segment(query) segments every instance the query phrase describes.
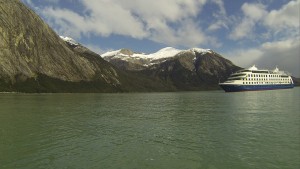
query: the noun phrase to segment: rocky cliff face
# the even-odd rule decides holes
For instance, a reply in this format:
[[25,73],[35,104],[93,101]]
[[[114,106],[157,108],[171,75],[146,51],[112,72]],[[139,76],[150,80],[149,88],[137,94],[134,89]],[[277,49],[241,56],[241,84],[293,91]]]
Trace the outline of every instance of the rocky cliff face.
[[5,86],[7,90],[14,90],[15,85],[28,81],[32,81],[38,85],[40,80],[39,77],[46,77],[49,79],[53,79],[70,83],[76,83],[84,81],[93,81],[97,80],[100,84],[110,88],[116,88],[120,83],[117,72],[114,67],[109,64],[99,57],[92,54],[85,49],[75,49],[71,48],[45,23],[37,15],[18,0],[0,0],[0,85]]

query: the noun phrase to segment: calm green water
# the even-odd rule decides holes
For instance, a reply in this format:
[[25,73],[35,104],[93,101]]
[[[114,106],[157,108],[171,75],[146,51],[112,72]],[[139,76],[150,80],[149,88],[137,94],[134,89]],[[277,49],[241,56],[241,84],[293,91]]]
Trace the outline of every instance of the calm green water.
[[221,91],[199,92],[167,93],[104,94],[0,94],[0,168],[7,169],[68,168],[88,169],[109,168],[120,168],[189,169],[197,168],[210,169],[300,169],[300,88],[285,90],[253,92],[227,93]]

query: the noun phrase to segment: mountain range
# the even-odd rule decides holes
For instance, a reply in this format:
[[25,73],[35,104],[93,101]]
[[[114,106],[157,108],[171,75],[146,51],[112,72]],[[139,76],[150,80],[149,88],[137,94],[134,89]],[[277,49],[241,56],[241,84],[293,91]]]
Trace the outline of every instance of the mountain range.
[[136,53],[128,49],[122,49],[115,51],[106,53],[101,56],[92,51],[68,37],[59,36],[35,13],[18,0],[0,0],[0,92],[126,92],[159,91],[200,90],[215,89],[219,89],[218,82],[223,81],[233,72],[242,69],[212,50],[207,49],[195,48],[184,50],[180,50],[170,47],[164,48],[153,54]]
[[152,54],[136,53],[128,49],[123,49],[106,53],[100,56],[124,71],[137,72],[145,75],[148,77],[156,78],[161,80],[168,84],[172,85],[177,90],[193,90],[214,89],[218,89],[218,81],[223,81],[232,73],[242,68],[235,65],[230,61],[224,58],[219,54],[209,49],[194,48],[186,50],[181,50],[169,47],[160,50]]

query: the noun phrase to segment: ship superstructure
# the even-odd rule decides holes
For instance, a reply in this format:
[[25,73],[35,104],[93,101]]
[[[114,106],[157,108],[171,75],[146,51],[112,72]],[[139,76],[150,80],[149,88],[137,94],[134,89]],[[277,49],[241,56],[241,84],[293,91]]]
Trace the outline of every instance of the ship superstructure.
[[294,84],[292,79],[290,75],[286,74],[284,71],[280,71],[277,67],[273,70],[268,70],[258,69],[254,64],[253,66],[247,69],[243,69],[232,74],[230,76],[225,82],[218,84],[227,92],[245,91],[258,90],[265,90],[282,89],[293,88]]

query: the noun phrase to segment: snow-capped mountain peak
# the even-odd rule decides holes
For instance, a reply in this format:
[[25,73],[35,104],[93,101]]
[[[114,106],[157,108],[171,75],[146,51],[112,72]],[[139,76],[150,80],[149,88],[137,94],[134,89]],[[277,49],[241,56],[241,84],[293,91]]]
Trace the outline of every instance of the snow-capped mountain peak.
[[69,37],[61,36],[60,37],[60,38],[71,45],[77,46],[78,45],[80,44],[78,43],[73,39]]
[[176,56],[186,52],[190,53],[194,55],[194,60],[196,60],[196,55],[199,54],[204,55],[208,53],[212,54],[213,52],[212,50],[208,49],[197,48],[193,48],[186,50],[181,50],[171,47],[166,47],[161,49],[154,53],[149,54],[139,53],[135,53],[128,49],[123,49],[107,52],[101,55],[104,59],[110,62],[119,61],[124,61],[130,63],[138,64],[144,67],[147,67],[152,65],[161,63]]
[[173,57],[182,51],[182,50],[177,49],[172,47],[168,47],[164,48],[160,50],[155,53],[151,54],[149,54],[147,58],[150,58],[152,60],[156,60],[160,59]]
[[121,48],[121,50],[118,50],[107,52],[101,55],[104,58],[109,58],[113,57],[116,58],[120,58],[123,60],[125,60],[131,58],[141,59],[152,60],[156,60],[173,57],[174,56],[182,51],[183,50],[176,49],[172,47],[168,47],[161,49],[154,53],[149,54],[141,53],[133,53],[133,51],[130,55],[128,54],[124,54],[124,51],[123,53]]

